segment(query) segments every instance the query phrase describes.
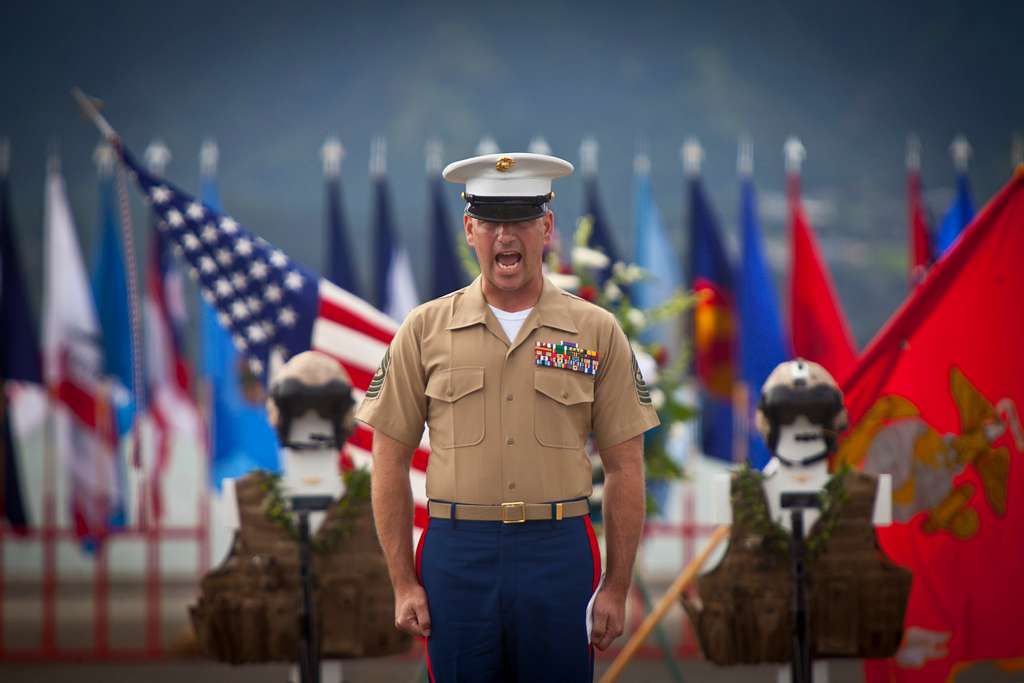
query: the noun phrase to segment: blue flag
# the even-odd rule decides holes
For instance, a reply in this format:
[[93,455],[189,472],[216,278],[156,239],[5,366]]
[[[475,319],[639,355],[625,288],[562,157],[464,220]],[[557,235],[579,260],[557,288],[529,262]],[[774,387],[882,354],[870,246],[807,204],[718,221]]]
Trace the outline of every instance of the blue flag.
[[[95,256],[91,284],[101,336],[101,350],[103,362],[103,374],[112,385],[111,402],[115,410],[117,435],[119,439],[131,431],[140,399],[134,385],[132,332],[128,293],[127,276],[120,234],[120,222],[113,173],[107,172],[101,176],[99,185],[100,237]],[[110,513],[109,528],[119,528],[125,525],[127,518],[127,494],[119,497]],[[124,458],[116,457],[116,469],[121,491],[128,492]],[[84,546],[91,551],[96,545],[87,539]]]
[[378,176],[372,180],[373,186],[373,218],[372,229],[373,250],[372,297],[371,301],[378,309],[383,310],[386,304],[391,298],[389,275],[393,257],[395,238],[394,239],[386,177]]
[[387,178],[382,170],[374,172],[373,185],[373,297],[372,304],[400,323],[419,302],[410,261],[408,254],[401,245],[398,234],[393,222]]
[[120,224],[113,174],[108,172],[101,177],[99,186],[100,204],[100,240],[97,246],[91,283],[102,338],[103,374],[115,382],[113,401],[116,407],[118,435],[123,437],[131,428],[136,410],[137,396],[132,366],[133,354],[132,334],[126,271],[120,233]]
[[[4,384],[9,380],[42,384],[41,360],[35,325],[28,305],[17,247],[15,243],[13,220],[7,175],[0,175],[0,329],[7,331],[18,330],[17,334],[9,333],[0,334],[0,391],[4,391]],[[3,454],[5,471],[3,515],[14,529],[26,529],[29,523],[28,516],[21,489],[17,455],[10,427],[10,415],[5,397],[0,396],[2,407]]]
[[466,271],[460,260],[452,237],[446,205],[444,184],[440,175],[435,175],[429,179],[429,200],[431,208],[431,243],[432,265],[429,298],[438,298],[463,287],[468,283]]
[[[614,232],[608,221],[600,199],[596,176],[589,176],[584,178],[584,215],[590,216],[592,223],[592,231],[590,246],[597,248],[609,257],[611,264],[623,260],[621,251],[614,236]],[[596,273],[598,284],[602,285],[611,272],[611,266]]]
[[347,222],[345,218],[340,173],[327,176],[326,183],[327,223],[326,228],[327,236],[327,250],[325,255],[324,276],[333,283],[358,297],[363,298],[362,292],[347,233]]
[[[202,371],[210,385],[210,477],[214,488],[220,490],[223,478],[239,478],[254,469],[263,469],[275,472],[279,471],[278,442],[275,432],[269,424],[265,408],[262,381],[250,373],[245,361],[235,349],[230,334],[221,326],[216,310],[205,301],[201,299]],[[202,202],[217,212],[221,211],[221,204],[215,180],[212,176],[203,176],[201,194]]]
[[736,323],[732,270],[727,258],[716,219],[705,194],[699,176],[690,179],[690,268],[691,287],[698,298],[694,311],[693,345],[694,365],[700,387],[702,451],[709,456],[728,461],[733,460],[733,421],[732,394],[736,371],[735,347]]
[[[649,278],[633,284],[634,303],[641,309],[648,309],[663,303],[682,288],[683,281],[680,260],[666,231],[658,208],[654,202],[649,173],[649,163],[644,156],[637,159],[634,180],[635,236],[635,263],[649,273]],[[662,344],[668,350],[670,357],[674,355],[677,337],[670,325],[666,323],[646,331],[642,336],[645,342]]]
[[790,358],[789,346],[783,330],[774,281],[764,259],[754,186],[751,178],[745,177],[741,182],[741,204],[740,213],[742,240],[742,262],[737,277],[737,294],[739,314],[739,335],[738,340],[741,376],[746,389],[748,399],[747,420],[747,458],[751,466],[760,470],[771,459],[766,445],[754,426],[754,413],[764,381],[776,365]]
[[974,217],[975,211],[968,178],[964,171],[957,174],[955,198],[944,216],[936,235],[935,246],[937,258],[941,257],[952,245]]

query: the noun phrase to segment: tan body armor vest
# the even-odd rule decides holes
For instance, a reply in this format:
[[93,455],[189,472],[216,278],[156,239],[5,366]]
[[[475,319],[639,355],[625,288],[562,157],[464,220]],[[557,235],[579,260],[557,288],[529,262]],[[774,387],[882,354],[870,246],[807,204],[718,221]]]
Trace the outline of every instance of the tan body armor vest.
[[[200,601],[191,608],[192,619],[200,644],[211,657],[236,664],[272,661],[297,661],[301,592],[297,540],[265,513],[270,497],[265,488],[268,477],[263,473],[252,473],[235,482],[240,525],[227,559],[202,577]],[[337,503],[328,510],[326,518],[311,542],[328,546],[323,552],[313,551],[314,599],[322,658],[349,658],[388,655],[407,651],[411,640],[394,627],[394,599],[383,554],[375,534],[369,498],[354,503],[355,507],[343,521]]]
[[[877,478],[858,472],[847,472],[832,481],[841,485],[842,494],[819,518],[806,536],[810,551],[807,561],[808,597],[812,658],[881,658],[893,656],[900,644],[912,573],[890,562],[877,544],[872,520]],[[697,632],[705,658],[721,665],[790,661],[792,652],[792,577],[787,533],[773,524],[775,540],[785,533],[782,546],[770,543],[763,525],[772,524],[759,473],[745,470],[733,475],[731,500],[733,517],[728,549],[720,564],[697,580],[700,603],[683,598],[683,604]]]

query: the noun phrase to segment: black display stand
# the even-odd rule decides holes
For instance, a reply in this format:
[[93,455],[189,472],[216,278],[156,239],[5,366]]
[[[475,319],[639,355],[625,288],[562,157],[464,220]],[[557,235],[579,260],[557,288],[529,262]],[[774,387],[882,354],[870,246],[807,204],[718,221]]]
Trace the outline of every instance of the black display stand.
[[290,499],[292,511],[297,515],[298,523],[301,599],[299,611],[299,645],[298,660],[300,675],[300,683],[320,683],[320,661],[319,638],[316,627],[315,610],[313,595],[315,579],[313,572],[311,553],[312,549],[309,522],[309,513],[319,511],[326,511],[334,499],[330,496],[318,495],[295,496]]
[[807,600],[806,547],[804,533],[803,514],[806,509],[818,509],[822,506],[819,494],[814,492],[783,492],[781,496],[781,508],[790,510],[791,522],[791,560],[793,587],[793,600],[791,611],[793,618],[791,673],[791,683],[813,683],[810,631]]

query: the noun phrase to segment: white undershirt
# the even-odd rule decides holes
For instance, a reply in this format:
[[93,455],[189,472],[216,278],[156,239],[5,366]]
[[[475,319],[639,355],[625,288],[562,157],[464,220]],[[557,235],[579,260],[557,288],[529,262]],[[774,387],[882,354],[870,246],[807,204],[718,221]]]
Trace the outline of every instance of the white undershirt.
[[510,343],[515,340],[522,325],[532,310],[532,307],[521,311],[511,312],[505,311],[488,304],[489,307],[501,325]]

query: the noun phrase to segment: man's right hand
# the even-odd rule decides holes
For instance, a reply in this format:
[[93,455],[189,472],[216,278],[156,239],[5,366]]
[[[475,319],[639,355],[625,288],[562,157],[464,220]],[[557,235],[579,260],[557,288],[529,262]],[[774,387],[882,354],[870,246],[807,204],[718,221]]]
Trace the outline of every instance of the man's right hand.
[[395,626],[399,629],[418,637],[429,637],[431,632],[431,624],[426,593],[422,586],[418,584],[405,588],[395,590]]

